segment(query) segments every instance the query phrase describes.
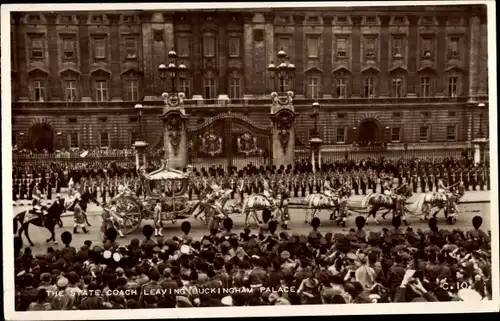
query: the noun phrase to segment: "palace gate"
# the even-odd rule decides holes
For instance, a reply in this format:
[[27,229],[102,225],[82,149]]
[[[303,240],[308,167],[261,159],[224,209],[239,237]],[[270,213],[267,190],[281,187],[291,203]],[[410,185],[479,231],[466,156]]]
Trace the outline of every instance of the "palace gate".
[[272,166],[272,144],[271,127],[260,127],[249,119],[241,115],[230,113],[224,113],[207,119],[201,124],[188,127],[188,163],[199,169],[203,167],[206,169],[213,166],[217,167],[221,166],[225,170],[234,166],[239,170],[250,163],[258,167],[263,166]]

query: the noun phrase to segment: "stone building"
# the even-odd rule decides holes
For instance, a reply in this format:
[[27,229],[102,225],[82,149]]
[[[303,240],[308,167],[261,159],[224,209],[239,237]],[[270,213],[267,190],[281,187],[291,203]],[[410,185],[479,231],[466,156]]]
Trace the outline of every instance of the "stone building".
[[266,68],[272,61],[277,62],[277,52],[282,48],[296,67],[295,77],[286,81],[286,89],[296,93],[293,102],[298,115],[295,122],[295,149],[308,149],[311,129],[314,125],[311,105],[315,100],[320,103],[318,126],[325,150],[341,152],[352,150],[354,145],[386,143],[385,149],[468,149],[479,131],[487,132],[488,122],[487,28],[486,6],[449,6],[342,8],[223,10],[199,11],[47,12],[13,13],[11,21],[12,63],[12,115],[13,143],[20,147],[44,149],[109,147],[120,148],[130,147],[139,135],[139,117],[134,105],[143,104],[141,121],[144,138],[152,148],[162,148],[163,123],[160,117],[164,103],[161,94],[171,88],[170,78],[161,79],[157,66],[169,63],[167,55],[173,48],[187,68],[176,79],[176,91],[184,92],[189,128],[194,130],[213,117],[223,114],[236,114],[243,128],[247,122],[250,128],[269,128],[270,93],[278,88]]

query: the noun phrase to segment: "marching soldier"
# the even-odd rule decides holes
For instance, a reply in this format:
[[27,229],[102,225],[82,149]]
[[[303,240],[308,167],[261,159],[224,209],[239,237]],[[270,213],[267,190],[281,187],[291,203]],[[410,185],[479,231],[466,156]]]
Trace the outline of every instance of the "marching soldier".
[[469,191],[469,173],[467,169],[464,169],[462,173],[463,180],[465,191]]
[[156,205],[154,209],[154,216],[155,236],[158,237],[162,236],[162,219],[161,215],[162,211],[161,200],[159,199],[156,200]]
[[293,179],[293,183],[294,197],[298,198],[298,194],[300,186],[300,179],[297,172],[294,172]]
[[484,184],[485,180],[484,173],[485,173],[484,168],[481,167],[478,176],[478,181],[479,187],[481,191],[484,191]]
[[472,186],[472,190],[475,191],[476,191],[477,186],[477,172],[476,168],[473,168],[470,173],[471,175],[470,182]]
[[300,176],[301,192],[301,196],[304,197],[306,196],[306,188],[307,182],[306,177],[304,173],[303,172]]
[[309,174],[308,177],[308,185],[309,195],[313,194],[313,189],[315,184],[313,175]]
[[415,175],[412,175],[411,180],[412,185],[412,189],[413,193],[417,193],[418,182],[418,178],[415,172]]
[[238,192],[241,204],[242,203],[243,203],[245,187],[245,181],[243,177],[243,172],[241,171],[239,172],[238,185]]
[[424,175],[422,173],[420,176],[421,192],[424,193],[426,192],[426,180]]
[[88,233],[88,229],[87,231],[84,224],[85,223],[85,219],[83,211],[80,206],[80,201],[81,201],[79,192],[76,195],[76,204],[74,208],[74,221],[75,221],[73,233],[76,234],[78,233],[78,227],[81,227],[84,233]]
[[433,171],[429,172],[429,174],[427,178],[427,184],[429,191],[429,192],[433,192],[434,182],[434,176],[432,172]]
[[367,185],[367,178],[366,174],[363,174],[361,178],[360,184],[362,195],[367,195],[366,191]]

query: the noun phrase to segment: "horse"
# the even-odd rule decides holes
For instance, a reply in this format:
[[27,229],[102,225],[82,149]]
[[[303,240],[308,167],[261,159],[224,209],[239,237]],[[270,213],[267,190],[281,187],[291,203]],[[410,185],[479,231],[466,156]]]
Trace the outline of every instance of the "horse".
[[282,219],[284,226],[286,221],[285,214],[282,210],[283,205],[286,205],[283,201],[286,197],[284,193],[281,192],[277,194],[277,197],[273,196],[267,197],[263,194],[259,193],[253,194],[247,197],[243,202],[241,213],[245,215],[245,226],[249,227],[248,219],[251,213],[252,217],[257,224],[261,224],[262,222],[257,215],[257,211],[261,211],[267,209],[271,211],[272,215],[272,219],[276,219],[276,212],[279,212]]
[[194,215],[196,219],[200,214],[204,213],[205,222],[210,228],[214,228],[219,226],[223,219],[227,218],[229,214],[225,209],[225,205],[231,194],[233,190],[227,189],[218,197],[214,199],[210,198],[204,198],[198,202],[195,206],[200,206],[200,211]]
[[[456,205],[461,197],[463,196],[463,193],[445,192],[429,192],[419,196],[414,204],[415,212],[424,214],[423,220],[427,220],[433,207],[438,209],[431,215],[435,218],[442,209],[447,222],[451,224],[455,221],[457,216],[456,209]],[[453,214],[450,217],[449,214]]]
[[363,197],[361,205],[362,208],[367,208],[368,212],[367,219],[372,215],[376,224],[379,224],[379,222],[376,218],[376,214],[379,209],[384,208],[388,210],[381,215],[383,219],[391,210],[394,216],[401,216],[403,221],[407,226],[408,223],[404,214],[405,210],[404,204],[407,199],[412,196],[412,192],[410,188],[405,184],[396,190],[396,192],[400,192],[394,198],[389,195],[378,193],[371,193]]
[[45,241],[48,242],[53,241],[57,244],[55,237],[55,233],[54,229],[56,225],[60,219],[61,215],[64,211],[64,207],[57,202],[53,202],[50,207],[42,207],[42,211],[43,210],[47,211],[47,214],[43,216],[36,214],[36,216],[29,217],[27,214],[31,214],[30,212],[31,210],[22,211],[15,216],[13,220],[14,228],[14,234],[18,232],[18,223],[22,224],[19,230],[19,237],[22,237],[23,231],[31,246],[35,246],[34,245],[30,238],[28,229],[30,224],[48,229],[51,234],[50,238]]
[[[82,213],[85,219],[86,224],[90,227],[91,225],[88,221],[87,215],[86,213],[87,209],[87,205],[91,202],[92,202],[97,205],[101,204],[94,198],[94,196],[89,192],[87,191],[80,195],[80,199],[79,203],[82,210]],[[74,211],[74,208],[77,202],[77,197],[67,200],[63,198],[60,199],[62,204],[64,204],[65,209],[64,212],[69,211]],[[58,223],[61,228],[62,226],[62,221],[58,220],[60,221]]]
[[339,205],[340,199],[345,196],[349,197],[351,192],[349,187],[343,186],[334,193],[330,195],[323,193],[316,193],[310,194],[306,197],[304,201],[307,206],[305,213],[305,217],[304,222],[308,223],[309,214],[311,215],[311,219],[315,217],[318,212],[323,209],[332,210],[330,214],[330,220],[334,219],[336,215],[335,215],[339,210]]

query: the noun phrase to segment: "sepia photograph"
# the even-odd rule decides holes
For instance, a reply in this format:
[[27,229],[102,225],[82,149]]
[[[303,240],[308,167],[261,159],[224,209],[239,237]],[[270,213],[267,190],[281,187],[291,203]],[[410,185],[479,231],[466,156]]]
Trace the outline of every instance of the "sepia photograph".
[[139,318],[175,318],[292,316],[464,312],[493,312],[499,310],[498,196],[495,1],[464,1],[376,2],[209,3],[1,5],[2,105],[2,168],[4,312],[8,320],[128,319]]

